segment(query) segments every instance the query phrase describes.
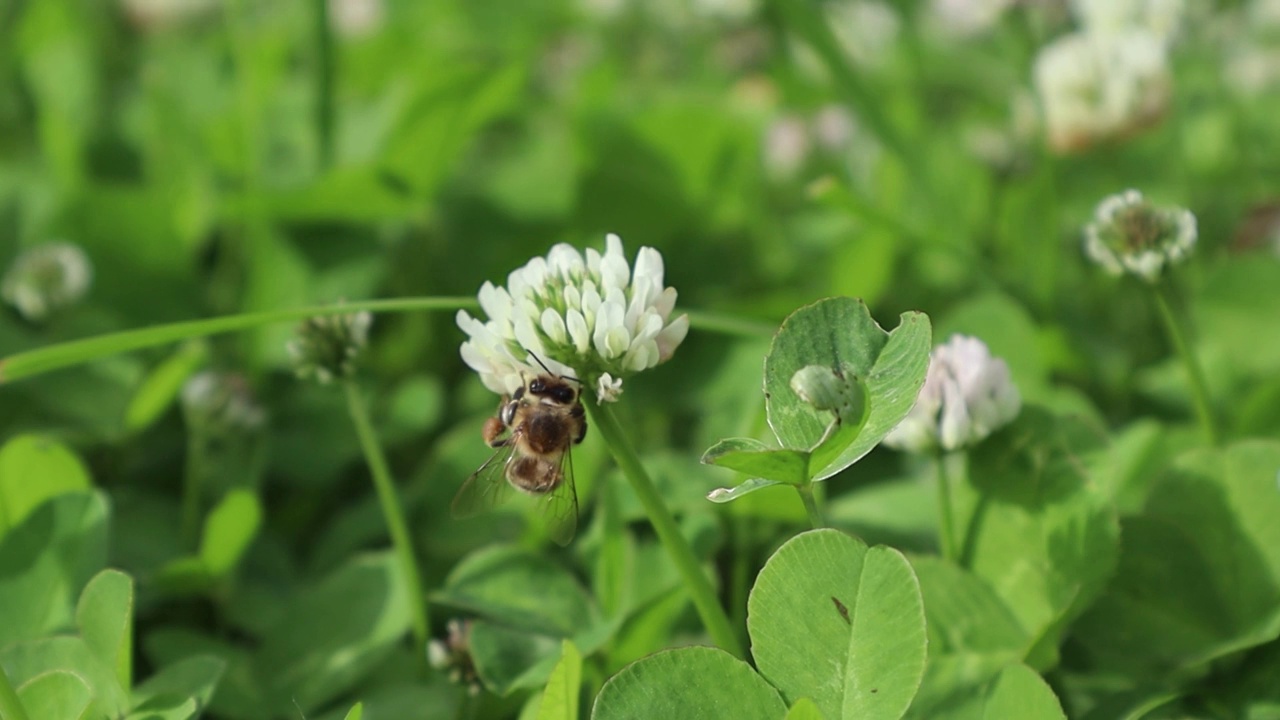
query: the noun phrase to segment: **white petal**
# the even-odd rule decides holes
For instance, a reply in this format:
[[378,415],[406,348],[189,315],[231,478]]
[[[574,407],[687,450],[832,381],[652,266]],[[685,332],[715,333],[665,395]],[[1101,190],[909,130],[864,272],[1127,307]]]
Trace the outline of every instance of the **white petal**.
[[568,340],[567,329],[563,318],[551,308],[547,308],[543,310],[541,318],[541,326],[547,337],[557,344],[566,344]]
[[668,287],[663,290],[654,303],[654,310],[665,320],[667,319],[674,308],[677,297],[677,292],[674,288]]
[[514,329],[516,341],[526,350],[534,353],[541,357],[547,354],[539,337],[534,327],[533,321],[526,317],[522,317],[515,324]]
[[655,339],[657,344],[659,355],[659,362],[664,362],[672,356],[675,350],[686,337],[689,327],[688,315],[682,315],[661,330]]
[[570,309],[567,314],[566,319],[567,330],[573,342],[575,348],[579,354],[586,353],[591,344],[591,333],[588,327],[585,319],[582,313],[575,309]]

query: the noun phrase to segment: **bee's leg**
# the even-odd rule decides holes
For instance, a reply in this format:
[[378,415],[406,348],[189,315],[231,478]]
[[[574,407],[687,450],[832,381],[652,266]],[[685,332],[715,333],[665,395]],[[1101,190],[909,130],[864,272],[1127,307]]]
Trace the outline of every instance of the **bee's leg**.
[[486,420],[482,430],[482,436],[487,444],[493,447],[501,447],[507,444],[507,440],[499,440],[498,437],[503,431],[505,427],[504,423],[497,417],[491,417]]
[[585,420],[585,410],[581,404],[577,404],[570,410],[570,415],[579,421],[579,430],[577,435],[572,442],[579,445],[585,438],[587,430],[587,424]]

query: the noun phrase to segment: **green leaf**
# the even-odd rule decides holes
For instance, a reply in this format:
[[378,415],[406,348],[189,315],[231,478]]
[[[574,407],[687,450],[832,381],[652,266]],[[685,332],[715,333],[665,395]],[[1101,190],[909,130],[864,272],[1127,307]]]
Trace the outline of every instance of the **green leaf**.
[[206,360],[208,351],[204,343],[190,342],[181,346],[149,373],[135,392],[126,409],[124,421],[126,431],[137,432],[150,426],[161,417],[179,395],[185,382]]
[[52,635],[44,638],[13,643],[0,649],[0,664],[14,684],[21,685],[52,672],[68,672],[73,674],[90,689],[90,717],[116,717],[124,714],[128,706],[127,690],[121,687],[116,678],[113,666],[100,660],[81,637],[72,635]]
[[348,712],[343,720],[362,720],[363,712],[363,707],[362,703],[357,702]]
[[166,665],[133,690],[131,697],[134,713],[166,698],[177,698],[184,701],[191,699],[199,709],[207,707],[227,666],[226,661],[211,655],[195,655]]
[[554,636],[510,627],[484,620],[474,620],[469,635],[470,654],[480,680],[489,691],[500,696],[505,696],[519,689],[538,687],[546,683],[556,665],[563,640]]
[[552,673],[542,697],[537,720],[577,720],[579,716],[579,702],[582,668],[582,656],[572,642],[565,640],[562,645],[562,656]]
[[599,619],[598,611],[584,589],[570,572],[542,556],[519,548],[498,546],[484,549],[470,555],[457,565],[447,578],[443,589],[432,601],[452,605],[501,622],[511,627],[559,637],[573,637],[582,627],[596,624]]
[[752,492],[768,487],[789,484],[761,478],[751,478],[732,488],[718,488],[712,491],[707,495],[707,499],[716,503],[728,503]]
[[132,684],[132,649],[134,598],[133,578],[121,572],[109,569],[101,572],[92,579],[82,592],[76,611],[76,621],[85,642],[93,653],[103,664],[114,669],[116,678],[122,688],[130,688]]
[[718,442],[703,454],[701,462],[738,471],[751,476],[786,484],[799,485],[808,481],[809,453],[805,451],[769,448],[766,444],[750,438],[730,438]]
[[995,679],[986,698],[982,716],[983,720],[1006,720],[1013,717],[1022,720],[1067,720],[1056,696],[1039,674],[1027,666],[1019,664],[1008,667]]
[[355,558],[325,578],[315,587],[299,594],[264,638],[253,660],[256,675],[267,681],[266,696],[276,699],[275,712],[292,712],[292,698],[307,712],[350,689],[375,666],[408,631],[410,614],[404,580],[391,553],[378,553]]
[[1010,662],[1020,659],[1030,647],[1031,638],[1007,606],[985,580],[945,560],[934,556],[912,557],[912,565],[921,587],[930,641],[930,658],[951,653],[975,652],[986,653],[1006,653]]
[[814,702],[806,697],[802,697],[792,705],[784,719],[785,720],[825,720],[825,717]]
[[908,414],[922,386],[928,366],[930,343],[930,322],[923,313],[903,313],[898,327],[888,334],[875,323],[863,302],[849,298],[829,298],[796,310],[780,327],[765,363],[765,391],[769,424],[784,448],[810,450],[823,440],[831,423],[831,413],[813,407],[794,392],[790,384],[794,374],[807,366],[825,366],[864,379],[870,413],[859,435],[835,459],[810,474],[818,480],[830,477],[858,460],[878,444]]
[[688,647],[656,653],[629,665],[606,682],[595,701],[591,716],[593,720],[618,720],[643,717],[680,719],[687,718],[733,718],[737,720],[775,720],[785,714],[787,708],[776,691],[747,664],[718,649],[705,647]]
[[85,583],[104,566],[107,541],[107,502],[101,493],[76,493],[57,496],[41,505],[0,541],[0,616],[5,620],[0,625],[0,647],[17,640],[42,636],[49,631],[70,625],[73,615],[73,605]]
[[808,696],[828,718],[899,718],[905,712],[922,680],[926,654],[926,631],[920,589],[910,565],[900,553],[887,547],[868,548],[863,542],[834,530],[818,530],[800,534],[779,548],[762,569],[748,600],[748,628],[752,641],[752,653],[762,674],[791,701]]
[[89,474],[81,460],[68,448],[55,440],[36,435],[18,435],[0,447],[0,539],[12,528],[22,522],[36,507],[49,498],[66,493],[89,489],[91,485]]
[[1199,449],[1182,456],[1151,490],[1144,515],[1125,520],[1119,571],[1105,594],[1073,630],[1100,668],[1151,682],[1203,673],[1210,661],[1280,637],[1280,529],[1274,521],[1280,514],[1280,492],[1277,488],[1277,470],[1280,466],[1280,442],[1249,440],[1221,449]]
[[256,535],[262,516],[261,504],[254,492],[246,489],[232,489],[209,514],[204,525],[199,555],[209,573],[216,578],[225,576],[233,570]]
[[52,670],[31,679],[17,688],[18,697],[32,720],[86,720],[92,698],[92,692],[84,680],[73,672],[62,670]]
[[[1112,499],[1099,487],[1079,458],[1097,450],[1102,442],[1095,429],[1069,419],[1054,417],[1033,406],[1025,408],[1014,424],[969,452],[966,480],[954,486],[957,527],[964,539],[961,561],[995,590],[1034,642],[1024,660],[1034,668],[1046,669],[1057,663],[1057,648],[1068,625],[1095,601],[1113,574],[1119,546],[1119,529]],[[954,476],[964,463],[947,463]]]
[[172,696],[159,696],[137,707],[126,716],[125,720],[191,720],[199,715],[201,707],[194,699]]

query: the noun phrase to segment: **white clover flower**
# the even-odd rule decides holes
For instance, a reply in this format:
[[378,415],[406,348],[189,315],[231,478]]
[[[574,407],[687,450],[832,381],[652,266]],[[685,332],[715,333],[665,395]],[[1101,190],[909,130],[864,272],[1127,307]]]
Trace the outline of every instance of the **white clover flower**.
[[92,265],[83,250],[76,245],[64,242],[52,242],[30,248],[18,256],[0,283],[0,295],[25,318],[34,322],[42,321],[59,308],[73,304],[85,295],[92,281]]
[[1162,117],[1169,104],[1172,82],[1165,46],[1157,36],[1140,28],[1131,28],[1116,33],[1098,34],[1079,32],[1061,37],[1041,50],[1036,60],[1034,73],[1050,146],[1059,151],[1081,150],[1101,141],[1123,137],[1152,124]]
[[624,256],[620,237],[609,233],[604,254],[589,248],[583,254],[568,244],[556,244],[545,257],[536,257],[509,275],[506,288],[486,282],[479,291],[479,302],[488,319],[485,323],[460,310],[456,322],[469,337],[459,348],[464,362],[477,372],[487,388],[499,394],[512,394],[529,376],[539,374],[539,360],[557,374],[574,377],[595,391],[599,401],[612,401],[621,393],[623,377],[667,361],[688,332],[687,315],[671,319],[677,295],[675,288],[663,287],[663,256],[651,247],[641,247],[632,270]]
[[1096,208],[1094,221],[1086,225],[1084,232],[1084,248],[1087,256],[1112,274],[1132,273],[1149,282],[1157,280],[1166,265],[1171,265],[1188,257],[1193,249],[1197,238],[1196,219],[1190,211],[1179,207],[1162,208],[1151,205],[1139,191],[1130,189],[1122,193],[1108,196]]
[[991,355],[986,345],[976,338],[957,334],[933,349],[925,382],[913,408],[906,417],[883,441],[885,445],[913,452],[923,452],[938,449],[949,451],[975,444],[1016,418],[1021,408],[1021,399],[1005,361]]
[[366,310],[352,313],[310,317],[298,327],[295,338],[288,343],[287,349],[293,360],[297,375],[304,378],[313,378],[321,384],[327,384],[336,378],[349,377],[354,373],[357,359],[368,343],[368,332],[372,322],[372,314]]

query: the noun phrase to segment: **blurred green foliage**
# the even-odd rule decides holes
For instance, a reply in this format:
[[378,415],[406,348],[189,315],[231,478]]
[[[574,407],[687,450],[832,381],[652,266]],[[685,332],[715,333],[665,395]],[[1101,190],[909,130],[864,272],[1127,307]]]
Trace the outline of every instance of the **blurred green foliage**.
[[[38,320],[6,305],[0,313],[0,357],[73,339],[160,323],[376,297],[467,296],[560,241],[598,245],[607,231],[660,250],[682,307],[775,325],[796,308],[827,296],[859,297],[882,323],[911,310],[928,313],[938,343],[955,331],[979,336],[1008,364],[1028,409],[955,468],[968,553],[958,565],[935,557],[932,466],[879,448],[824,483],[828,522],[880,546],[860,552],[893,554],[922,597],[929,657],[908,717],[1005,717],[1023,702],[1072,717],[1272,717],[1280,704],[1280,562],[1276,561],[1280,419],[1280,105],[1280,25],[1268,0],[1190,3],[1170,55],[1169,107],[1140,132],[1058,155],[1035,120],[1032,72],[1038,51],[1077,24],[1063,2],[1018,3],[976,34],[953,33],[927,1],[495,0],[8,0],[0,3],[0,270],[44,242],[74,242],[93,264],[85,297]],[[360,377],[407,510],[439,637],[450,618],[469,618],[478,694],[427,667],[427,649],[409,644],[410,610],[341,393],[294,380],[285,349],[292,328],[278,323],[181,347],[157,347],[0,386],[0,666],[34,720],[68,717],[231,718],[569,717],[577,706],[602,718],[632,716],[675,678],[716,687],[696,700],[764,698],[771,717],[833,717],[821,697],[803,701],[770,674],[712,650],[670,650],[706,640],[679,579],[594,434],[572,454],[584,517],[570,549],[551,549],[538,518],[519,505],[459,523],[446,510],[460,483],[490,455],[479,430],[497,403],[458,359],[461,334],[445,313],[378,314]],[[696,327],[670,363],[628,381],[618,413],[745,639],[755,575],[806,519],[791,489],[771,486],[722,507],[704,497],[733,478],[697,458],[722,437],[768,438],[761,374],[769,339],[700,332]],[[1225,446],[1201,447],[1185,377],[1141,283],[1104,277],[1080,252],[1080,230],[1101,198],[1129,187],[1195,212],[1200,228],[1195,255],[1169,278],[1203,364]],[[198,539],[181,528],[184,479],[201,472]],[[201,370],[217,371],[217,403],[183,393]],[[784,663],[812,662],[794,646]]]

